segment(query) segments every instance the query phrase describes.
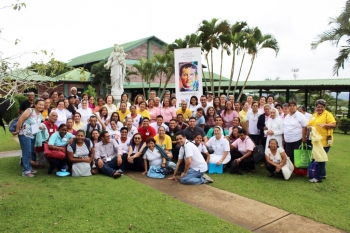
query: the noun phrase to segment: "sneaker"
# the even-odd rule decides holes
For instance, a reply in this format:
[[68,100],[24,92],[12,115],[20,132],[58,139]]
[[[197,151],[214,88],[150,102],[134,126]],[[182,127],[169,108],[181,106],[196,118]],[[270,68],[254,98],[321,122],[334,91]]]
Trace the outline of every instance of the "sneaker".
[[30,177],[31,178],[35,176],[31,173],[26,173],[22,172],[22,176],[25,177]]
[[116,179],[121,177],[121,174],[119,172],[115,172],[113,175],[113,178]]
[[212,183],[215,181],[213,179],[206,174],[203,174],[204,182],[205,183]]
[[33,174],[36,174],[38,172],[35,170],[31,170],[32,175]]
[[318,179],[312,178],[314,179],[310,179],[309,182],[312,183],[319,183],[323,181],[320,181],[316,180]]

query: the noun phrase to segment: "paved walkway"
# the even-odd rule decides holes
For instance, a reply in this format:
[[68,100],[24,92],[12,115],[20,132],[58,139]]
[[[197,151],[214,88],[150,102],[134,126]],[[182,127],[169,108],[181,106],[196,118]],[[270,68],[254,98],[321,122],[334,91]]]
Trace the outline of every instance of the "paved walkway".
[[132,173],[127,175],[135,180],[140,182],[182,201],[212,214],[220,218],[233,223],[253,232],[267,232],[271,233],[284,232],[302,233],[306,232],[325,233],[346,232],[325,224],[319,223],[310,219],[296,215],[269,205],[258,202],[254,200],[243,197],[233,193],[218,189],[209,185],[183,185],[178,182],[166,179],[152,179],[139,173]]

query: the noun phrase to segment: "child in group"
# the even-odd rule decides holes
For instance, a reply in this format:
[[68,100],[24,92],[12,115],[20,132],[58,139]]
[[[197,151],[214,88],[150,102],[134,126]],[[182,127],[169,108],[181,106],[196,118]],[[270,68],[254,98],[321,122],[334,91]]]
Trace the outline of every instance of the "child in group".
[[203,138],[201,134],[198,133],[194,135],[194,141],[191,142],[194,143],[197,147],[203,156],[207,164],[208,162],[209,164],[210,156],[210,155],[206,147],[203,142]]

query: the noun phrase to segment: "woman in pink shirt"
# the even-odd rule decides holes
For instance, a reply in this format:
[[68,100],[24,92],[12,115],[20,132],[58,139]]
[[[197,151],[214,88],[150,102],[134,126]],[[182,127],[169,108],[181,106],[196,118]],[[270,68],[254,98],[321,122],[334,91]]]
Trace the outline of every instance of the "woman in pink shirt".
[[163,106],[160,111],[160,115],[164,116],[163,117],[163,122],[166,123],[170,121],[172,119],[176,118],[176,111],[174,107],[172,106],[169,98],[164,98],[163,102]]
[[244,129],[239,129],[238,133],[239,135],[239,139],[235,140],[231,145],[231,149],[236,149],[240,153],[231,153],[232,160],[233,162],[232,166],[237,166],[242,169],[248,169],[250,174],[251,173],[255,171],[255,167],[254,162],[251,158],[253,150],[255,146],[254,142],[247,136],[247,131]]
[[226,104],[225,108],[221,113],[221,117],[223,118],[224,122],[224,128],[228,130],[231,127],[233,127],[233,120],[235,117],[239,117],[238,113],[233,109],[233,105],[231,101],[227,101]]
[[154,106],[154,99],[149,99],[148,102],[148,111],[150,114],[150,121],[151,123],[156,122],[156,119],[159,114],[160,116],[160,108]]

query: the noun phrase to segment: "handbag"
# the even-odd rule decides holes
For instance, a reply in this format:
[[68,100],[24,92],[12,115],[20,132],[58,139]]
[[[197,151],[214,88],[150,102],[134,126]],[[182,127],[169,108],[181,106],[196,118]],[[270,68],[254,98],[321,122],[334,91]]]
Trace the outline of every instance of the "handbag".
[[282,168],[282,173],[284,177],[285,180],[288,180],[293,172],[294,170],[294,166],[289,157],[287,157],[287,159],[286,163]]
[[259,163],[265,159],[265,151],[263,146],[262,145],[258,145],[256,146],[255,146],[252,153],[252,157],[255,164],[258,164]]
[[65,147],[60,147],[60,150],[51,150],[48,145],[47,143],[43,143],[44,147],[44,153],[47,158],[54,158],[62,160],[65,159],[66,155],[66,147],[64,146]]
[[234,159],[232,162],[230,169],[230,173],[233,174],[243,175],[242,174],[242,173],[238,165],[237,164],[236,160]]
[[91,168],[89,163],[84,162],[81,162],[77,163],[73,163],[72,168],[72,176],[76,177],[83,176],[91,176]]
[[296,168],[308,168],[309,164],[310,165],[312,157],[311,154],[311,149],[306,143],[302,143],[299,149],[294,150],[294,164]]
[[154,166],[150,166],[150,167],[147,174],[148,177],[153,178],[161,179],[165,177],[165,175],[161,172],[163,172],[161,168],[159,167]]

